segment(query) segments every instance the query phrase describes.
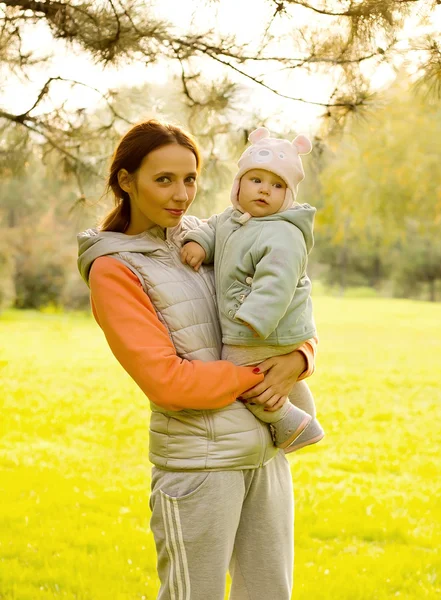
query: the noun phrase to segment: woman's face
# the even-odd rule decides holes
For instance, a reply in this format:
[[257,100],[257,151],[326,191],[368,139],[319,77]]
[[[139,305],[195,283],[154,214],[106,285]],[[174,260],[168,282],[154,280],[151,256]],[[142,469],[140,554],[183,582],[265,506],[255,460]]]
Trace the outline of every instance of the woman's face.
[[170,144],[151,152],[144,158],[138,171],[132,176],[123,168],[118,175],[119,184],[123,190],[129,193],[131,208],[131,222],[125,233],[133,236],[157,225],[163,228],[173,227],[178,225],[183,216],[193,201],[197,190],[197,169],[196,158],[192,151],[185,147],[178,144]]

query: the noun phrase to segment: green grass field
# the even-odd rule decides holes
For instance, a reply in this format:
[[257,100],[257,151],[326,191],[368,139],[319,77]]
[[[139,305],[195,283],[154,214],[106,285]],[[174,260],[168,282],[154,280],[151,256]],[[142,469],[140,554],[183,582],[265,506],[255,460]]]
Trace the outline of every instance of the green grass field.
[[[394,300],[317,297],[314,304],[321,340],[317,372],[310,381],[327,435],[323,442],[290,458],[296,497],[296,566],[294,600],[328,600],[439,599],[441,595],[441,480],[440,476],[441,402],[441,305]],[[111,355],[100,329],[85,315],[42,314],[11,311],[0,316],[0,600],[39,600],[53,598],[84,600],[154,600],[159,586],[156,575],[154,545],[149,526],[148,402]]]

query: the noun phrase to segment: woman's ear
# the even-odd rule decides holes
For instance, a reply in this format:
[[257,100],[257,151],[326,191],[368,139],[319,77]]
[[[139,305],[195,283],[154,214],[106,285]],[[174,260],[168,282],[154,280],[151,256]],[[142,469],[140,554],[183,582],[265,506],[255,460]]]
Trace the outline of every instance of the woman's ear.
[[132,179],[130,175],[126,169],[120,169],[117,176],[118,178],[118,182],[121,189],[126,192],[129,193],[131,192],[131,187]]

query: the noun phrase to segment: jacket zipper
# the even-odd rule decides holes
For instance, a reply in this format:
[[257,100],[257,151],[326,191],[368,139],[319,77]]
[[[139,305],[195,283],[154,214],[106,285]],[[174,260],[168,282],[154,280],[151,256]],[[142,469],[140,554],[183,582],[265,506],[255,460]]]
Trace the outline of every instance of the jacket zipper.
[[[213,418],[210,410],[201,410],[203,415],[207,430],[208,438],[209,440],[214,441],[215,437],[214,436],[214,430],[212,420]],[[165,243],[167,247],[171,252],[170,253],[173,259],[175,259],[173,252],[176,248],[179,250],[178,246],[166,238]],[[211,296],[210,290],[205,282],[202,277],[203,284],[204,284]],[[200,283],[200,277],[196,280]],[[193,270],[194,275],[197,275]],[[180,267],[182,263],[181,264],[179,260]]]

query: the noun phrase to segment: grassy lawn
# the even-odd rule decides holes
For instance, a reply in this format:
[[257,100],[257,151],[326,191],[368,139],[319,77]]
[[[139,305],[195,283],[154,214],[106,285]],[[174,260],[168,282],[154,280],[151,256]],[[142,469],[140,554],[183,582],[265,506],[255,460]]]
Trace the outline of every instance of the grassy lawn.
[[[321,340],[317,372],[310,381],[327,435],[323,442],[290,458],[296,493],[296,573],[294,600],[330,600],[437,599],[441,597],[441,407],[441,305],[396,300],[317,297],[314,304]],[[111,355],[101,332],[89,316],[11,312],[0,316],[0,600],[39,600],[53,598],[84,600],[154,600],[158,589],[153,538],[149,528],[148,402]]]

